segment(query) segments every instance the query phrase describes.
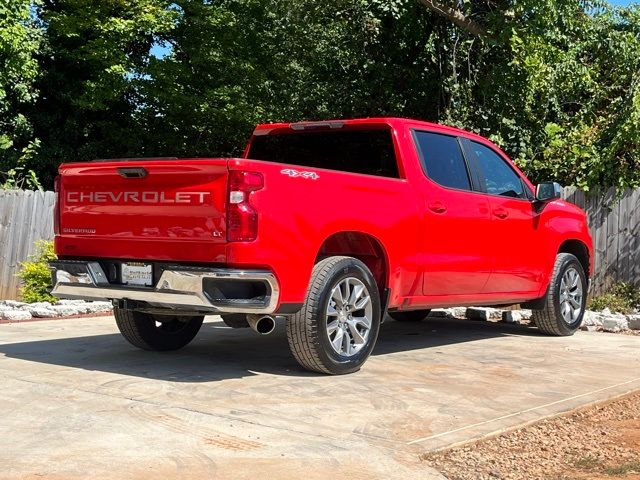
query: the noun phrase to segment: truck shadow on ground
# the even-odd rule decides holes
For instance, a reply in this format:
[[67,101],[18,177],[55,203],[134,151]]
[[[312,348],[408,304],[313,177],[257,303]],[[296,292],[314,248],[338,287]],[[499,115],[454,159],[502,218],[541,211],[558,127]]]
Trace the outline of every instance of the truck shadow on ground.
[[[231,329],[219,321],[205,323],[195,340],[182,350],[175,352],[151,352],[139,350],[129,345],[118,333],[57,339],[38,340],[0,345],[0,353],[7,357],[46,364],[175,382],[213,382],[226,379],[247,377],[261,373],[286,376],[309,377],[318,375],[301,369],[289,353],[284,325],[280,324],[272,335],[261,336],[248,329]],[[382,356],[392,353],[426,349],[433,349],[437,347],[467,342],[479,342],[490,338],[514,336],[540,336],[536,328],[508,324],[437,318],[431,318],[425,321],[416,323],[402,323],[390,320],[383,324],[373,356]]]

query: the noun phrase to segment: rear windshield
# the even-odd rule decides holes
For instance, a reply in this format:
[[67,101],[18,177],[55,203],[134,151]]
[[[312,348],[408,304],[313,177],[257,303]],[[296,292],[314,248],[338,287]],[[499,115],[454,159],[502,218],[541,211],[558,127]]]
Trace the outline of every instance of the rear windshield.
[[398,169],[390,130],[377,129],[375,130],[366,130],[307,132],[263,135],[254,137],[247,158],[304,166],[329,169],[371,175],[398,178]]

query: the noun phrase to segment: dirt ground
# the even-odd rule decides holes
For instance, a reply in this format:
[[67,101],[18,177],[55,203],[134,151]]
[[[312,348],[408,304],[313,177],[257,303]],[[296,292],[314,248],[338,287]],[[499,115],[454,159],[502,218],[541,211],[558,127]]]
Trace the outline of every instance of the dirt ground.
[[608,403],[579,410],[568,415],[550,419],[486,440],[451,450],[422,455],[423,461],[442,472],[450,480],[482,479],[599,480],[611,479],[628,480],[640,480],[640,391]]

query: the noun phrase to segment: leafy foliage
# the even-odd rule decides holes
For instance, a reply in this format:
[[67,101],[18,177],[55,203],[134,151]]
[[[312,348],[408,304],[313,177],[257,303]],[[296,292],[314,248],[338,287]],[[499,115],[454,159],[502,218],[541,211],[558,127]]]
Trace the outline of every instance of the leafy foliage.
[[612,311],[627,314],[636,309],[640,309],[640,289],[628,283],[621,282],[613,286],[609,291],[602,295],[592,298],[589,303],[589,308],[593,310],[602,310],[607,307]]
[[36,95],[34,84],[39,72],[39,67],[34,57],[40,46],[40,31],[31,15],[32,2],[27,0],[0,1],[0,171],[6,171],[15,166],[24,149],[33,146],[33,128],[27,113],[28,107],[35,101]]
[[[534,181],[554,179],[585,188],[614,185],[620,188],[640,185],[640,6],[618,8],[599,0],[457,0],[458,14],[472,20],[474,29],[427,5],[439,2],[407,0],[329,0],[321,3],[302,0],[102,0],[44,0],[40,3],[17,0],[0,10],[0,42],[9,43],[10,62],[19,75],[0,77],[0,86],[20,99],[2,104],[9,114],[0,119],[0,141],[12,162],[0,171],[14,167],[31,141],[32,154],[22,168],[33,170],[49,187],[60,161],[133,156],[210,156],[239,154],[255,122],[389,115],[415,117],[460,126],[492,138],[525,169]],[[153,54],[159,45],[165,48],[164,55]]]
[[53,242],[41,240],[36,242],[36,246],[34,254],[29,257],[28,261],[22,263],[21,268],[17,275],[22,279],[22,285],[20,290],[20,294],[23,301],[30,303],[39,302],[54,302],[58,300],[50,294],[51,286],[51,272],[48,266],[48,262],[56,259],[53,246]]
[[522,79],[521,83],[509,81],[501,90],[511,95],[520,93],[520,102],[515,98],[497,99],[496,105],[510,105],[515,111],[511,114],[496,112],[487,116],[492,119],[514,118],[509,128],[496,126],[489,131],[502,133],[506,149],[515,156],[528,171],[538,178],[553,178],[587,189],[595,185],[634,186],[640,185],[640,132],[638,95],[640,84],[640,23],[639,10],[616,10],[595,6],[589,14],[579,12],[583,2],[550,2],[549,19],[555,19],[552,23],[545,21],[538,27],[524,24],[511,35],[509,43],[515,54],[507,69],[514,79]]
[[22,149],[22,154],[18,159],[15,167],[11,168],[5,172],[0,172],[2,183],[0,183],[0,189],[8,190],[15,189],[23,189],[42,190],[42,186],[34,170],[26,168],[26,166],[34,156],[41,142],[37,139],[29,143],[26,147]]
[[48,0],[37,8],[45,40],[38,56],[42,71],[37,84],[41,94],[34,104],[33,115],[36,136],[43,142],[41,148],[31,164],[45,184],[52,185],[58,164],[65,161],[132,156],[140,152],[140,128],[134,121],[133,115],[142,100],[137,98],[134,86],[136,79],[145,74],[145,69],[150,57],[150,50],[157,36],[173,27],[174,14],[170,9],[170,2],[161,0]]
[[184,0],[176,2],[178,15],[175,28],[166,40],[172,47],[172,54],[162,59],[151,59],[147,76],[141,78],[139,92],[145,103],[137,115],[149,135],[144,155],[227,155],[240,153],[248,136],[256,122],[302,120],[389,114],[418,116],[427,108],[431,118],[436,117],[437,89],[431,96],[423,90],[436,87],[425,81],[425,73],[433,70],[434,62],[424,45],[431,40],[424,27],[431,15],[416,2],[370,2],[347,0],[314,3],[286,0],[225,0],[216,2]]

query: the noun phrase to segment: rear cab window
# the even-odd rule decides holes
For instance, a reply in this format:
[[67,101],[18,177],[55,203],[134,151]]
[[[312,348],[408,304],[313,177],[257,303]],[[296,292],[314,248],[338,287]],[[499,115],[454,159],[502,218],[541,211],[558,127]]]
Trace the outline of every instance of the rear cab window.
[[306,167],[319,168],[391,178],[399,178],[399,170],[391,130],[387,128],[366,128],[346,129],[300,131],[281,133],[271,133],[264,135],[255,135],[252,139],[247,158]]
[[468,169],[457,137],[449,135],[417,130],[412,132],[423,169],[429,178],[443,187],[468,191],[473,190]]

